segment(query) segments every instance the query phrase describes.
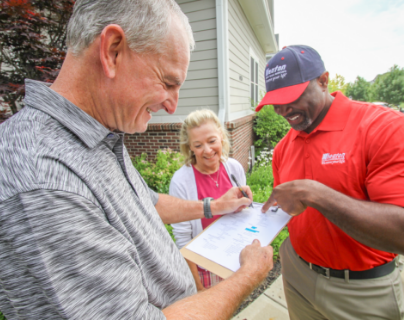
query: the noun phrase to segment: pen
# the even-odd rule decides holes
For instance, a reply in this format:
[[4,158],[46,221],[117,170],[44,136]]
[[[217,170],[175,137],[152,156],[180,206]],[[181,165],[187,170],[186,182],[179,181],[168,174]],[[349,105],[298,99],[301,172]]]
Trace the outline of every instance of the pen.
[[[242,193],[244,197],[248,198],[248,196],[245,192],[241,187],[240,185],[233,174],[231,174],[231,177],[232,179],[235,183],[239,189]],[[251,202],[250,206],[253,208],[253,204]]]
[[273,205],[273,208],[270,210],[273,212],[277,212],[279,208],[279,206],[278,206],[276,201]]

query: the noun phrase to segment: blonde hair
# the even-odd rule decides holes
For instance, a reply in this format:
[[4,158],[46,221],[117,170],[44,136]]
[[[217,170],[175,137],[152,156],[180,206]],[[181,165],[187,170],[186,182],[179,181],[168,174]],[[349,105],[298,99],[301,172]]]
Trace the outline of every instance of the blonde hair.
[[221,124],[218,118],[214,112],[208,109],[200,109],[192,112],[187,116],[182,125],[180,132],[180,152],[184,155],[185,159],[184,161],[185,165],[190,166],[190,164],[196,165],[196,159],[193,153],[190,148],[189,135],[189,130],[202,125],[208,122],[215,124],[218,130],[222,136],[222,159],[219,161],[227,160],[230,148],[230,145],[227,131]]

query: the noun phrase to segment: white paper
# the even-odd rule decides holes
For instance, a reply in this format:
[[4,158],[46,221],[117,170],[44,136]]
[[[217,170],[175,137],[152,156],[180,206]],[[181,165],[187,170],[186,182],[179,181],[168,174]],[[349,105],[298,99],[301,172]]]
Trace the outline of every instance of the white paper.
[[269,245],[280,231],[292,217],[279,208],[275,213],[271,207],[265,214],[261,212],[262,203],[253,203],[254,208],[248,207],[239,213],[226,215],[220,218],[197,238],[185,247],[186,248],[235,272],[240,268],[239,257],[241,250],[247,245],[251,244],[254,239],[258,239],[262,246]]

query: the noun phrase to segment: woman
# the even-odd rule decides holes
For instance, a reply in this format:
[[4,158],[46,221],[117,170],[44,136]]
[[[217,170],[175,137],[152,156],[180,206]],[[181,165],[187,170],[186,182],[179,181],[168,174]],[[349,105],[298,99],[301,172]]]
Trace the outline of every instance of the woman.
[[[170,184],[169,194],[186,200],[201,200],[206,197],[219,198],[236,184],[230,178],[232,173],[241,185],[246,185],[246,179],[244,170],[240,163],[234,159],[228,158],[229,148],[229,143],[227,132],[220,123],[218,117],[210,110],[204,109],[195,111],[188,115],[181,128],[180,135],[180,146],[181,152],[185,157],[185,163],[174,175]],[[177,246],[181,248],[219,217],[216,216],[210,219],[205,218],[173,224],[173,230],[176,240]],[[195,280],[198,291],[208,288],[221,281],[221,278],[187,260],[189,266]]]

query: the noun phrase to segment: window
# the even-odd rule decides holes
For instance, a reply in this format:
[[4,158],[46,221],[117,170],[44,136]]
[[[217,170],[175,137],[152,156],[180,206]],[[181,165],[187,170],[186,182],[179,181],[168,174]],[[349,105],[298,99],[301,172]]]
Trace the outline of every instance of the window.
[[250,58],[250,76],[251,86],[250,93],[251,103],[254,107],[258,102],[258,62],[256,58],[252,56]]

